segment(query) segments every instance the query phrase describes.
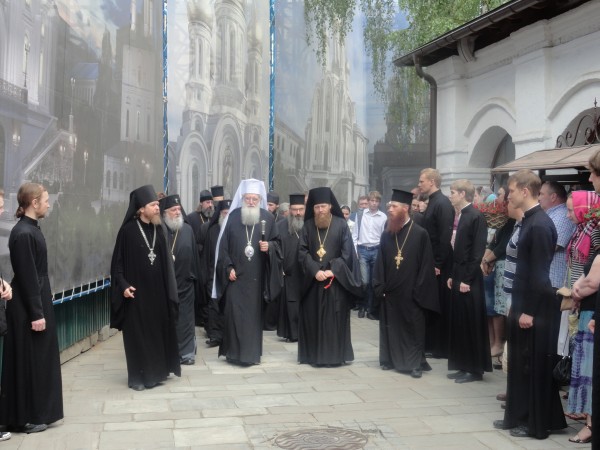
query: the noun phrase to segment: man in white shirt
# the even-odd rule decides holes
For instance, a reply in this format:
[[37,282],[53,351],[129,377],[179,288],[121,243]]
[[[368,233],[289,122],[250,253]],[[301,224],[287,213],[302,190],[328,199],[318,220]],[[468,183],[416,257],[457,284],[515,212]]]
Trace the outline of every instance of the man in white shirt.
[[366,314],[369,319],[375,320],[377,312],[374,307],[373,300],[372,274],[379,247],[381,235],[384,229],[387,218],[386,214],[379,210],[379,206],[381,202],[381,194],[376,191],[371,191],[368,196],[368,209],[357,213],[356,223],[352,232],[353,241],[358,253],[359,257],[363,287],[366,292],[359,306],[358,318],[363,318]]

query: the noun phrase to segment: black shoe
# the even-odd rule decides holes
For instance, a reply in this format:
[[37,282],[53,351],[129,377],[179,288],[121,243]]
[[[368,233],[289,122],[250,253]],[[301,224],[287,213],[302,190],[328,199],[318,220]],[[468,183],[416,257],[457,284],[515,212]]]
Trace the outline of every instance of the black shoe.
[[195,360],[191,358],[184,358],[186,359],[182,359],[180,362],[181,365],[193,365],[195,364]]
[[365,313],[364,309],[360,309],[358,313],[358,318],[363,318],[365,317]]
[[497,429],[504,430],[509,429],[505,426],[504,421],[505,420],[496,420],[494,421],[493,422],[493,427]]
[[529,437],[528,427],[524,426],[525,425],[521,425],[514,428],[510,429],[510,435],[514,437]]
[[391,366],[386,364],[382,364],[381,366],[382,370],[391,370],[392,368]]
[[432,367],[430,365],[427,361],[425,361],[421,363],[421,367],[420,367],[422,371],[432,371]]
[[477,381],[481,381],[482,380],[482,376],[481,374],[471,373],[466,373],[463,377],[457,378],[455,379],[455,383],[461,384],[466,383]]
[[456,379],[464,377],[466,374],[467,376],[467,372],[461,370],[451,374],[448,374],[447,377],[449,379]]
[[145,388],[146,387],[142,384],[131,384],[133,385],[129,385],[129,389],[130,388],[136,391],[143,391]]
[[410,376],[413,378],[421,378],[422,376],[422,371],[420,368],[416,368],[411,371]]
[[0,432],[0,441],[5,441],[10,439],[11,437],[11,433],[6,431],[2,431],[4,432]]
[[209,348],[211,348],[216,347],[220,345],[220,342],[216,340],[207,340],[206,343]]
[[154,382],[146,384],[143,386],[147,389],[151,389],[155,387],[161,383],[158,382]]
[[367,313],[367,318],[371,320],[378,320],[376,316],[370,313]]
[[27,433],[28,434],[41,432],[45,431],[48,427],[47,424],[26,424],[23,428],[23,432]]
[[354,306],[352,309],[352,311],[357,311],[361,308],[358,306]]

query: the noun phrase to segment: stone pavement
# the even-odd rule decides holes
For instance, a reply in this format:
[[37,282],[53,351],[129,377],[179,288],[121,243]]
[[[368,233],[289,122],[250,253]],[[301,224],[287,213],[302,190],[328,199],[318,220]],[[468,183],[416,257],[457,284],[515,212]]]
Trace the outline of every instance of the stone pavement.
[[[543,441],[513,438],[507,432],[493,429],[491,421],[504,417],[495,394],[504,391],[506,376],[500,371],[484,375],[484,381],[460,385],[447,379],[446,360],[429,360],[434,370],[417,379],[392,371],[381,371],[378,362],[378,322],[359,318],[353,312],[352,331],[355,360],[352,364],[337,368],[316,368],[296,363],[296,344],[282,342],[273,332],[265,332],[262,364],[246,368],[233,366],[217,358],[217,348],[206,349],[199,327],[199,350],[195,366],[182,366],[182,378],[172,377],[154,389],[138,392],[128,389],[122,339],[120,333],[94,347],[62,366],[65,419],[42,433],[29,435],[14,433],[11,440],[0,443],[0,449],[127,449],[134,448],[271,449],[284,448],[447,449],[529,449],[574,448],[567,440],[581,426],[572,422],[568,429]],[[327,439],[317,436],[293,447],[290,439],[284,441],[284,433],[305,429],[335,433],[341,429],[352,430],[367,444],[352,447],[350,443],[326,446]]]

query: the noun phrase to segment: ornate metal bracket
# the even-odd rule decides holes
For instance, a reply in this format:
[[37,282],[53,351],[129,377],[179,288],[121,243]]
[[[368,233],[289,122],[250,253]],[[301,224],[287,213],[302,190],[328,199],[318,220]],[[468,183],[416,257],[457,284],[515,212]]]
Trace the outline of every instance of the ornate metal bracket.
[[600,143],[600,118],[597,112],[597,103],[595,98],[594,103],[594,108],[583,112],[572,122],[562,134],[557,137],[556,144],[556,148],[570,147],[582,145],[587,145]]

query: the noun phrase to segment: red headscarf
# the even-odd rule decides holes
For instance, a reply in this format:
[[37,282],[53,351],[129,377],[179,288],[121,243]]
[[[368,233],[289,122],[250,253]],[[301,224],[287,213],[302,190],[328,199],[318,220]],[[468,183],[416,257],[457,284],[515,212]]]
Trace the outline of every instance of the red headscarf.
[[571,239],[567,248],[567,255],[571,255],[571,247],[575,248],[574,257],[581,262],[587,262],[591,247],[591,234],[598,225],[600,218],[585,219],[585,216],[589,211],[592,206],[600,205],[600,195],[592,191],[574,191],[571,195],[573,206],[573,211],[578,223],[576,230]]

